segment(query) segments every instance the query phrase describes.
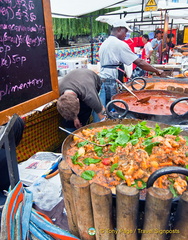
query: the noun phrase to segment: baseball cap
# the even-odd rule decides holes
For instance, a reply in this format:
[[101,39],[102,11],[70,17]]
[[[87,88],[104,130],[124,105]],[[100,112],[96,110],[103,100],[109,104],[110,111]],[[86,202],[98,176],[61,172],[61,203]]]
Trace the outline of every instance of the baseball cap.
[[126,19],[117,19],[119,20],[115,19],[117,20],[112,21],[114,20],[108,21],[108,24],[114,27],[125,27],[128,31],[132,32],[132,31],[129,27],[126,21],[124,20]]
[[162,31],[160,30],[156,30],[155,33],[157,34],[161,33],[162,35]]

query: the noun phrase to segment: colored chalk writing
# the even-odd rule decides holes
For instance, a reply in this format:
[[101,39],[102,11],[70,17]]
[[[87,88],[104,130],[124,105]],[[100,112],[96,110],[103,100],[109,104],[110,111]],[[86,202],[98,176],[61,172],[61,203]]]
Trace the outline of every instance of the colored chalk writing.
[[47,44],[43,10],[43,2],[40,0],[0,0],[0,17],[1,21],[0,26],[0,111],[5,110],[21,103],[23,103],[42,95],[52,91],[52,87],[50,74]]

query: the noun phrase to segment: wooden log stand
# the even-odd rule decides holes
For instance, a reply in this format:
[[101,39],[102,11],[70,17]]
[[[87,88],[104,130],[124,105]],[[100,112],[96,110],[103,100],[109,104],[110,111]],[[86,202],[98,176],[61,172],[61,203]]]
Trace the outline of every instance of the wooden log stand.
[[65,207],[67,212],[67,216],[69,228],[71,233],[78,237],[80,237],[79,234],[77,220],[76,214],[75,207],[73,200],[71,184],[70,185],[70,180],[72,173],[71,169],[69,167],[65,161],[62,161],[60,165],[59,163],[59,170],[61,181],[62,186],[62,190],[64,198]]
[[136,240],[137,238],[137,222],[139,198],[139,192],[136,188],[132,187],[129,187],[125,185],[118,185],[116,188],[116,209],[117,217],[116,215],[117,229],[117,239],[120,240]]
[[76,215],[79,234],[84,240],[93,240],[96,238],[93,236],[88,234],[88,229],[94,227],[94,223],[92,207],[90,191],[90,186],[89,182],[78,176],[74,174],[71,175],[70,181],[72,189],[72,192]]
[[171,209],[173,196],[169,190],[156,188],[152,187],[148,189],[145,202],[144,216],[142,220],[139,216],[139,209],[140,205],[139,194],[139,190],[133,187],[129,187],[124,184],[116,186],[116,195],[113,196],[111,190],[95,183],[89,184],[89,182],[74,174],[64,160],[59,165],[60,176],[61,178],[63,195],[65,204],[70,232],[82,240],[164,240],[181,240],[188,239],[188,192],[184,192],[179,201],[178,205],[175,224],[173,229],[169,228]]
[[95,183],[91,183],[91,194],[93,211],[95,227],[96,231],[96,239],[104,240],[108,239],[109,240],[114,240],[115,238],[113,230],[112,211],[112,194],[111,190]]
[[170,214],[172,197],[173,197],[172,193],[167,189],[162,189],[152,187],[148,189],[146,197],[145,216],[144,221],[144,225],[141,240],[148,240],[148,238],[151,240],[164,240],[166,239],[166,235],[165,233],[161,234],[158,230],[166,230],[168,226],[168,222]]
[[178,205],[176,217],[175,221],[175,225],[173,229],[173,234],[171,234],[171,236],[170,240],[187,240],[188,238],[188,192],[184,192],[180,198],[179,204]]

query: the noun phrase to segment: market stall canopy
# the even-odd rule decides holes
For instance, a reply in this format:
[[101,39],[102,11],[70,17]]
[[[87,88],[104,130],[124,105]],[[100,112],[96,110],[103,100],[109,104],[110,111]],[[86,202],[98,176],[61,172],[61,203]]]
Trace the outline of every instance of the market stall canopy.
[[[132,27],[135,22],[139,22],[141,28],[143,28],[139,30],[144,30],[145,26],[143,25],[145,24],[151,28],[155,29],[157,27],[151,24],[151,20],[157,20],[159,25],[161,24],[160,21],[162,22],[162,19],[164,19],[165,11],[169,12],[168,13],[170,23],[173,18],[173,24],[182,24],[187,25],[188,15],[188,5],[187,1],[183,0],[179,0],[178,4],[172,1],[174,0],[165,1],[167,0],[159,0],[157,5],[158,7],[158,11],[150,11],[145,12],[143,11],[142,2],[139,0],[128,0],[124,3],[119,3],[118,6],[124,7],[126,7],[119,10],[107,13],[105,16],[100,16],[96,19],[97,21],[109,23],[110,22],[116,18],[125,18],[125,19]],[[150,21],[146,22],[146,20],[150,20]]]
[[126,2],[126,0],[123,1],[123,0],[98,0],[92,1],[94,0],[50,0],[51,4],[51,7],[52,17],[60,18],[62,17],[64,18],[77,17],[96,11],[104,8],[111,7],[115,4],[120,3]]
[[[169,15],[172,15],[172,17],[176,17],[176,18],[180,17],[183,18],[187,18],[188,20],[188,3],[183,0],[182,1],[184,2],[171,2],[163,0],[159,0],[157,5],[158,7],[158,12],[162,10],[166,10],[167,9],[169,13]],[[114,14],[120,14],[126,12],[124,13],[131,14],[135,14],[135,12],[141,12],[142,10],[142,6],[141,1],[139,4],[130,6],[130,7],[123,8],[119,10],[108,13],[105,15]],[[154,14],[155,15],[157,11],[151,11],[150,13]],[[127,5],[128,0],[125,4],[126,7]],[[169,9],[171,10],[168,10]]]
[[[175,8],[180,8],[187,7],[188,3],[188,1],[186,0],[156,0],[152,0],[152,4],[155,3],[157,4],[158,8],[158,9]],[[114,7],[129,7],[142,6],[142,0],[127,0],[126,2],[118,3],[113,6]],[[150,1],[148,0],[144,0],[144,5]]]

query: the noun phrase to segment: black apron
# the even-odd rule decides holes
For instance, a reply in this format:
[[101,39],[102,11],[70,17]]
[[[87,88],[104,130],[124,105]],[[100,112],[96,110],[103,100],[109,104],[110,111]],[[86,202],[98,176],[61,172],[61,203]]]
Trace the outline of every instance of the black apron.
[[[104,65],[100,67],[105,68],[112,68],[116,69],[118,67],[124,71],[124,64],[122,63],[120,63],[116,65]],[[122,82],[123,82],[123,78],[125,74],[121,71],[117,69],[118,71],[118,79]]]

